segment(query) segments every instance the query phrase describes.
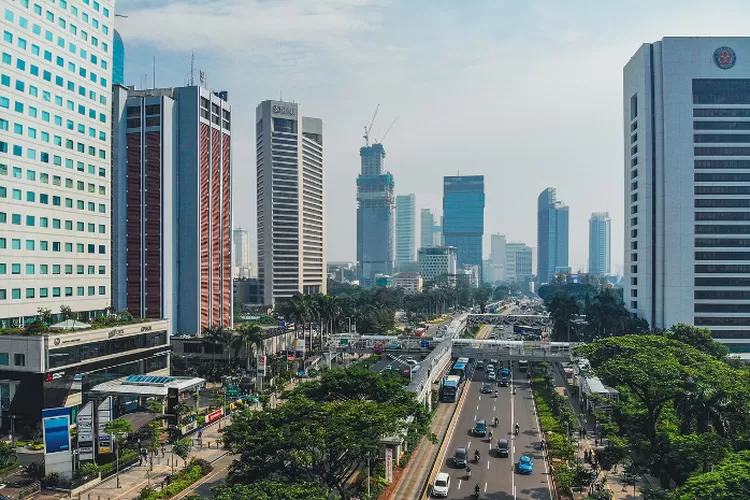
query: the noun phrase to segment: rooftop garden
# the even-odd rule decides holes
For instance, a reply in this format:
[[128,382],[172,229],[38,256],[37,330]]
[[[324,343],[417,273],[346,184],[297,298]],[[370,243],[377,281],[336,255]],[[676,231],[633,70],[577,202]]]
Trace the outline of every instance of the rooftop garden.
[[[125,309],[117,313],[113,308],[109,308],[101,315],[87,320],[86,314],[73,311],[69,306],[61,306],[59,313],[54,313],[50,310],[45,308],[39,308],[37,316],[27,320],[23,326],[19,326],[7,328],[0,328],[0,335],[39,336],[49,332],[57,334],[61,334],[128,325],[151,321],[154,319],[144,319],[136,318]],[[70,327],[60,328],[50,328],[64,322],[70,322]]]

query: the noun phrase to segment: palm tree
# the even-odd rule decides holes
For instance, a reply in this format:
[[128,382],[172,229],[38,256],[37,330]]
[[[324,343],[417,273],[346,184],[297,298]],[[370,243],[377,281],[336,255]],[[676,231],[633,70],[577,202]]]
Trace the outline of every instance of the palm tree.
[[258,323],[252,322],[246,322],[240,324],[237,328],[239,343],[245,347],[246,354],[247,358],[246,369],[250,371],[250,365],[251,351],[254,358],[258,351],[263,351],[264,331]]
[[220,345],[228,350],[228,362],[231,366],[231,348],[234,337],[234,333],[231,329],[220,326],[214,324],[207,327],[202,330],[202,334],[208,342],[214,345]]

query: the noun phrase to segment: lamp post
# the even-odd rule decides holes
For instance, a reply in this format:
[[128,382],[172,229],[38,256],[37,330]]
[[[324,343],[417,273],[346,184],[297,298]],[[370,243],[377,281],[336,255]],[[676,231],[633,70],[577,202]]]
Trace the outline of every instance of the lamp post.
[[[117,438],[115,437],[113,445],[115,451],[116,459],[116,488],[120,488],[121,487],[120,483],[119,470],[119,444]],[[140,454],[140,449],[139,452]]]

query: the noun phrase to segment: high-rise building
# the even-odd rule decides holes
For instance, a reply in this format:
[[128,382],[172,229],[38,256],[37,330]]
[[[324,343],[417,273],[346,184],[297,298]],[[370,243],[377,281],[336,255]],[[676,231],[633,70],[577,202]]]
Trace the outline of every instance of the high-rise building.
[[610,274],[610,263],[611,259],[610,255],[611,233],[611,221],[607,212],[596,212],[591,215],[589,222],[589,274],[600,276],[606,276]]
[[569,214],[568,207],[557,201],[555,188],[547,188],[538,196],[538,214],[537,231],[538,253],[537,280],[541,283],[546,283],[551,281],[557,271],[569,269],[568,252]]
[[489,282],[502,281],[506,280],[505,272],[506,258],[506,239],[505,235],[499,234],[493,234],[491,237],[490,261],[491,271],[484,275],[490,278]]
[[235,229],[233,232],[233,266],[243,268],[249,267],[250,263],[250,235],[248,231],[240,229]]
[[423,208],[420,212],[420,248],[426,248],[434,246],[434,233],[435,219],[434,215],[430,209]]
[[414,193],[406,195],[401,195],[396,197],[396,260],[399,267],[415,262],[415,218],[416,202]]
[[456,249],[453,247],[430,247],[428,248],[420,248],[418,251],[418,256],[419,274],[422,276],[424,283],[433,282],[439,278],[445,278],[451,282],[455,282],[455,278],[457,271],[457,260]]
[[114,114],[112,124],[112,169],[113,175],[112,198],[112,266],[113,306],[144,318],[170,318],[172,332],[194,334],[211,325],[230,327],[232,323],[232,313],[231,108],[228,102],[204,88],[196,86],[140,90],[117,85],[112,90]]
[[[433,226],[433,246],[445,246],[445,240],[443,232],[442,225],[437,225],[437,224]],[[441,216],[441,223],[443,219]]]
[[112,64],[113,70],[112,77],[112,83],[116,85],[124,85],[124,74],[125,52],[124,43],[119,32],[115,29],[114,34]]
[[[61,3],[34,3],[26,1],[1,1],[3,13],[0,78],[0,251],[4,256],[0,261],[0,327],[21,326],[38,315],[38,309],[45,308],[57,314],[61,306],[70,306],[85,320],[101,313],[111,304],[111,225],[110,200],[111,172],[110,143],[112,67],[106,63],[112,58],[114,10],[108,2],[92,4],[77,3],[78,14],[94,23],[79,31],[72,31],[70,13]],[[62,47],[78,48],[82,57]]]
[[457,256],[457,265],[460,269],[466,264],[479,266],[481,275],[482,259],[483,259],[484,209],[485,203],[484,178],[481,174],[477,176],[444,176],[443,217],[442,230],[445,244],[456,248]]
[[624,68],[624,96],[625,258],[625,300],[629,310],[648,320],[652,328],[668,328],[679,322],[711,329],[715,338],[731,343],[732,338],[750,338],[750,218],[748,211],[750,190],[750,137],[747,132],[750,125],[750,67],[742,61],[750,60],[750,37],[669,37],[657,42],[642,45]]
[[301,116],[301,106],[296,103],[266,100],[260,103],[256,110],[257,171],[258,276],[259,283],[263,290],[264,304],[270,304],[290,298],[296,293],[326,293],[326,270],[324,200],[324,128],[322,119]]
[[360,285],[367,287],[373,286],[377,274],[392,275],[394,266],[394,220],[395,204],[393,176],[385,170],[385,150],[381,143],[360,148],[361,172],[357,179],[357,266]]
[[505,280],[509,282],[523,282],[529,279],[533,276],[532,265],[533,261],[531,248],[520,242],[507,242],[506,247]]

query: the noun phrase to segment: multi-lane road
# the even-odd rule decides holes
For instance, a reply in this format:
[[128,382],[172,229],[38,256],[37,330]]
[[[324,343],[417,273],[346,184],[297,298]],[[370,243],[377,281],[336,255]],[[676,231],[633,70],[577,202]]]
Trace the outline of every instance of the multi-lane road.
[[[529,499],[540,500],[551,500],[550,483],[547,466],[541,450],[539,429],[534,412],[534,405],[527,374],[514,366],[512,373],[512,384],[516,386],[518,392],[513,396],[511,388],[501,387],[496,382],[492,385],[499,390],[497,398],[492,394],[481,394],[480,390],[483,383],[488,383],[486,371],[476,370],[465,384],[456,415],[457,422],[451,435],[447,436],[449,444],[438,458],[441,464],[440,472],[448,472],[452,478],[448,499],[471,499],[476,485],[480,485],[480,498],[491,500]],[[452,458],[457,447],[468,448],[472,477],[467,479],[465,469],[454,466]],[[516,465],[520,456],[525,454],[533,457],[534,469],[532,475],[521,475],[516,472]],[[493,435],[491,444],[488,437],[480,438],[472,435],[472,430],[479,419],[486,420]],[[498,439],[508,439],[510,446],[510,456],[504,459],[496,455]],[[478,449],[482,457],[477,464],[474,460],[474,451]],[[517,437],[514,432],[515,423],[519,424],[520,432]],[[496,415],[500,424],[496,427],[491,425]]]

